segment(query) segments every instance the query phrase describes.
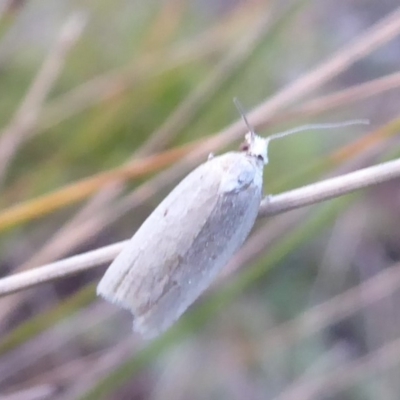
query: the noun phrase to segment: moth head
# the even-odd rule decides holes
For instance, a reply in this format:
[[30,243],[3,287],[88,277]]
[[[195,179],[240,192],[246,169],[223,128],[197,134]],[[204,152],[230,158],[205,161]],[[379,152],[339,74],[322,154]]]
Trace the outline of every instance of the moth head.
[[264,138],[259,136],[255,133],[253,128],[248,121],[245,113],[240,103],[237,98],[234,98],[234,102],[245,124],[249,131],[245,136],[245,139],[240,148],[242,152],[243,151],[250,156],[254,157],[263,162],[265,165],[268,164],[268,148],[269,138]]
[[245,140],[241,147],[241,151],[243,151],[247,154],[256,158],[263,162],[264,164],[268,164],[268,146],[271,140],[282,138],[290,135],[309,130],[342,128],[347,126],[356,125],[368,125],[370,121],[361,119],[347,121],[336,123],[331,123],[313,124],[301,126],[271,135],[268,137],[264,138],[257,135],[247,119],[246,115],[239,101],[234,97],[234,102],[249,132],[245,136]]
[[253,131],[249,131],[245,136],[245,139],[241,146],[241,150],[245,152],[250,156],[254,157],[266,164],[268,163],[268,140],[257,135]]

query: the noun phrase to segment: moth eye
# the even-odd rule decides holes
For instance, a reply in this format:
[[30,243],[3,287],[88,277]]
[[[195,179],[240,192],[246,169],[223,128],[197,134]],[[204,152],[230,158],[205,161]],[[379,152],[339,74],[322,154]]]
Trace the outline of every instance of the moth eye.
[[240,147],[240,151],[244,151],[245,152],[249,150],[249,144],[245,142],[241,144]]
[[261,155],[259,155],[258,154],[257,159],[263,161],[264,163],[264,157]]

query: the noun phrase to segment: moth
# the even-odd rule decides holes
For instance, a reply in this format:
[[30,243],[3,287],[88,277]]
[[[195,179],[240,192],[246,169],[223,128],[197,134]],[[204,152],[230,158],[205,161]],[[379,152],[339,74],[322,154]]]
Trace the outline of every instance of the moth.
[[278,134],[265,138],[258,136],[250,126],[243,112],[241,112],[249,131],[246,135],[241,151],[229,152],[219,156],[211,157],[184,178],[159,205],[144,222],[109,267],[97,288],[97,293],[110,302],[130,311],[133,315],[133,330],[140,333],[144,338],[153,338],[166,331],[212,283],[223,268],[242,245],[248,236],[256,220],[263,192],[263,166],[268,163],[267,151],[270,140],[316,126],[307,126]]

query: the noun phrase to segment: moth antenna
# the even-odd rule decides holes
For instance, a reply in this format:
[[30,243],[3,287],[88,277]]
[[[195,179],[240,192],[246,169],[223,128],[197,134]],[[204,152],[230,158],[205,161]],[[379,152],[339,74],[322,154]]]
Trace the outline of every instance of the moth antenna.
[[370,122],[366,119],[357,119],[356,120],[352,120],[341,122],[333,123],[309,124],[291,129],[271,135],[265,139],[266,143],[265,159],[265,163],[269,162],[268,161],[268,149],[270,141],[276,139],[288,136],[297,133],[308,130],[325,129],[333,129],[340,128],[348,126],[357,125],[368,125]]
[[251,138],[254,139],[254,138],[256,135],[256,134],[253,127],[252,126],[249,122],[246,116],[246,112],[245,112],[243,107],[239,101],[238,98],[235,97],[233,100],[234,103],[246,126],[251,135]]
[[308,124],[271,135],[265,138],[260,137],[257,135],[247,119],[244,109],[238,99],[235,97],[233,101],[249,132],[250,136],[246,136],[246,150],[248,154],[263,158],[264,164],[268,164],[268,149],[270,141],[297,133],[309,130],[328,129],[333,129],[342,128],[347,126],[360,125],[369,125],[370,121],[366,119],[358,119],[334,123],[330,123]]
[[308,130],[329,129],[333,129],[356,125],[369,125],[370,121],[366,119],[355,119],[357,120],[352,120],[335,123],[329,123],[313,124],[305,125],[274,134],[266,138],[269,141],[287,136],[304,131]]

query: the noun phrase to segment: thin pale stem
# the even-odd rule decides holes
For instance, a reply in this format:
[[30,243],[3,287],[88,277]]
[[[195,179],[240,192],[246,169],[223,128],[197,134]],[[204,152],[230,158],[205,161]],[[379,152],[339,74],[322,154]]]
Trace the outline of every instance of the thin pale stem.
[[[271,216],[340,196],[367,187],[391,180],[400,177],[400,160],[394,160],[337,177],[328,179],[274,196],[266,196],[260,206],[259,217]],[[2,296],[35,286],[35,285],[75,274],[82,271],[90,269],[111,261],[128,241],[124,241],[89,252],[42,266],[32,270],[12,275],[0,280],[0,296]]]
[[374,166],[363,169],[344,175],[332,178],[296,189],[278,195],[265,197],[260,206],[259,215],[261,217],[274,215],[337,197],[354,191],[363,188],[394,179],[400,176],[400,160],[394,160]]

